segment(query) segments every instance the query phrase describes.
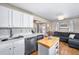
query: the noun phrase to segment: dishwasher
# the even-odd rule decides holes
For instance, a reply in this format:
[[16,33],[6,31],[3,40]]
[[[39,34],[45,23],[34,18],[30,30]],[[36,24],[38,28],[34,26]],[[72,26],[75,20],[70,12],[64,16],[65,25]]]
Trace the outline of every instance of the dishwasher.
[[30,55],[33,51],[36,51],[36,48],[37,44],[36,46],[37,37],[35,36],[36,37],[25,38],[25,53],[26,55]]

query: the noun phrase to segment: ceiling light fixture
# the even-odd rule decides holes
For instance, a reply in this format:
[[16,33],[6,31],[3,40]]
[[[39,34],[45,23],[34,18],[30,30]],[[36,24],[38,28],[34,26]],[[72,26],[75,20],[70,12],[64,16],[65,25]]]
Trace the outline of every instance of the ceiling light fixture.
[[58,16],[58,20],[64,20],[65,17],[62,15],[60,16]]

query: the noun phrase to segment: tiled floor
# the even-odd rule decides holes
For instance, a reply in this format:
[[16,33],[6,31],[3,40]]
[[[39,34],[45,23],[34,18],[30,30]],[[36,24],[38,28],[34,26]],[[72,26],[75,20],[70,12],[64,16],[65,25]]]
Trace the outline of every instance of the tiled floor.
[[[59,48],[60,46],[59,50],[59,54],[62,55],[79,55],[79,50],[74,48],[69,47],[67,43],[63,42],[60,42]],[[37,51],[35,52],[33,52],[32,55],[37,55],[38,54]]]

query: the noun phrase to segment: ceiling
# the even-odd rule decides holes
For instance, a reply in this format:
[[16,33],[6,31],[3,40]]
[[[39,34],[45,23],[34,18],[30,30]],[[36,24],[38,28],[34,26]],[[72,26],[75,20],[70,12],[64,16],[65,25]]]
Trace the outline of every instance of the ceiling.
[[13,3],[11,4],[15,6],[23,9],[31,12],[35,14],[40,16],[49,20],[57,20],[57,17],[61,15],[64,15],[66,17],[64,18],[69,18],[78,17],[79,15],[79,3]]

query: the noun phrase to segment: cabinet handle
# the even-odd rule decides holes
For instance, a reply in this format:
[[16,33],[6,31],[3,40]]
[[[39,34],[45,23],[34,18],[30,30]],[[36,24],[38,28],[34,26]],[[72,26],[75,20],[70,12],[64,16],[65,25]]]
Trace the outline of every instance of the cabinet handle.
[[15,48],[14,46],[13,48]]
[[9,48],[10,50],[12,49],[10,48]]

